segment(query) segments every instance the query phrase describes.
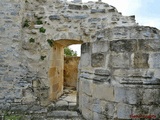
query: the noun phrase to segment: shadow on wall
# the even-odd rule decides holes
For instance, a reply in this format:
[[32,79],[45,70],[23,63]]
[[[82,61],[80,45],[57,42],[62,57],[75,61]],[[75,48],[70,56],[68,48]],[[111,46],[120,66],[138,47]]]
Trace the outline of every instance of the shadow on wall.
[[80,58],[81,57],[64,57],[64,86],[74,87],[77,88],[77,84],[78,72],[78,66]]

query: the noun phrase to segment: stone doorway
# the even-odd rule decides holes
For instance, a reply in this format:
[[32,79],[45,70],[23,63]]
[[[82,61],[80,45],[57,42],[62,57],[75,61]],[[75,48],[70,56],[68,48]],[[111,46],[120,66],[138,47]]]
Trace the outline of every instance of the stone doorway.
[[[68,72],[64,70],[65,62],[65,61],[67,62],[78,58],[65,58],[64,60],[64,48],[70,45],[77,44],[82,44],[82,41],[70,40],[56,40],[58,41],[54,41],[52,49],[52,53],[50,59],[49,77],[50,83],[50,92],[49,97],[51,101],[54,101],[61,100],[65,97],[67,96],[69,97],[65,99],[72,99],[76,100],[77,97],[73,98],[73,96],[75,96],[77,95],[76,91],[75,84],[74,82],[69,80],[72,76],[70,74],[67,79],[65,79],[64,78],[65,75],[65,77],[67,76],[66,72]],[[69,85],[69,82],[71,82],[73,83]],[[78,75],[78,70],[77,73]],[[65,87],[63,86],[66,85]],[[72,73],[71,71],[70,73]],[[64,81],[65,80],[65,84]],[[74,87],[73,85],[74,83]]]

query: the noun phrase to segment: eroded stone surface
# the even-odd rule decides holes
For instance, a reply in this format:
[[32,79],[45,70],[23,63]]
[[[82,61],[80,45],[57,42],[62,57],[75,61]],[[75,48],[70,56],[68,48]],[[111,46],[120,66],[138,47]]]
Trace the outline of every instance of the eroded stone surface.
[[[124,16],[116,10],[116,8],[100,1],[95,3],[91,2],[81,4],[80,1],[69,2],[50,0],[2,0],[0,2],[0,61],[0,109],[4,111],[10,110],[15,113],[24,112],[31,114],[40,114],[43,116],[33,115],[27,116],[27,119],[53,119],[46,116],[49,111],[51,116],[59,114],[68,117],[68,115],[74,115],[75,119],[82,119],[77,116],[77,112],[68,110],[74,110],[76,98],[65,96],[72,90],[67,90],[63,92],[63,75],[64,57],[63,48],[72,44],[82,44],[81,50],[82,52],[79,68],[78,85],[77,89],[78,93],[78,108],[86,119],[100,119],[104,120],[123,119],[129,119],[130,114],[154,114],[158,118],[160,115],[159,102],[160,84],[160,48],[159,50],[160,32],[158,29],[146,26],[139,26],[135,21],[135,16]],[[50,104],[50,102],[59,98],[59,102]],[[54,112],[59,108],[67,110],[67,113],[63,110]],[[49,106],[48,108],[41,106]],[[63,93],[64,96],[60,97]]]

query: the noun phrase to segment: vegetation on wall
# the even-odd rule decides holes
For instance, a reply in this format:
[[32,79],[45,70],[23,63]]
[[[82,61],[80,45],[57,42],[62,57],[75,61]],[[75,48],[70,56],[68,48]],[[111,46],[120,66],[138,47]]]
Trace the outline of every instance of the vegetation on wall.
[[40,25],[44,23],[42,21],[38,19],[36,22],[37,25]]
[[46,57],[47,56],[41,56],[41,60],[44,60]]
[[4,120],[22,120],[22,116],[18,115],[5,115]]
[[34,43],[35,41],[35,39],[31,38],[29,40],[30,43]]
[[44,33],[46,32],[46,29],[42,27],[39,29],[39,32]]
[[23,25],[24,29],[26,27],[29,27],[29,21],[27,20],[26,19]]
[[55,42],[51,39],[48,39],[47,41],[50,46],[52,47],[53,46],[53,42]]
[[68,47],[65,47],[64,50],[64,54],[67,56],[77,56],[77,52],[72,50]]
[[43,23],[42,19],[41,21],[42,17],[38,17],[40,18],[37,18],[36,24],[39,25],[43,24]]

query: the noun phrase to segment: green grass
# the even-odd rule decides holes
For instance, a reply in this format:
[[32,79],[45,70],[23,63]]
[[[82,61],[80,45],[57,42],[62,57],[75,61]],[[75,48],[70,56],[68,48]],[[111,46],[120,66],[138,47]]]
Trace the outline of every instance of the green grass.
[[5,120],[22,120],[22,116],[18,115],[6,115],[5,118]]

